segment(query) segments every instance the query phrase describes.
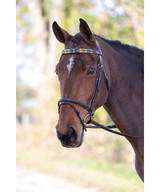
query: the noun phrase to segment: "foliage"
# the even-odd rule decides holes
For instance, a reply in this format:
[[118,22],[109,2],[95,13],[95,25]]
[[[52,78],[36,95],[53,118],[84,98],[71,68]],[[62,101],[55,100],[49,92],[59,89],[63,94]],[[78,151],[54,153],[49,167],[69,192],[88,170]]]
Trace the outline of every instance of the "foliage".
[[20,107],[20,103],[25,100],[27,99],[31,99],[31,98],[35,97],[35,93],[33,89],[32,90],[29,86],[22,84],[18,84],[16,88],[16,106],[19,107]]
[[[125,43],[132,44],[141,48],[143,48],[143,1],[131,0],[119,0],[107,1],[99,0],[101,1],[89,0],[84,1],[78,0],[63,0],[59,1],[45,0],[32,0],[32,6],[37,6],[37,10],[40,15],[38,18],[43,20],[44,27],[42,32],[48,35],[44,38],[44,43],[43,47],[46,46],[46,50],[52,49],[48,42],[54,41],[53,36],[49,36],[49,31],[51,27],[50,22],[52,23],[55,20],[52,17],[58,8],[59,10],[59,17],[58,15],[60,25],[72,34],[78,33],[78,26],[79,18],[84,18],[90,25],[93,32],[106,38],[115,40],[117,39]],[[22,42],[25,46],[27,42],[30,46],[35,47],[35,51],[40,45],[36,43],[41,39],[37,39],[39,34],[34,34],[34,28],[33,24],[41,21],[40,20],[33,22],[34,18],[30,18],[33,14],[30,14],[31,9],[30,0],[28,5],[26,0],[18,0],[17,3],[17,30],[18,32],[22,31]],[[48,70],[51,70],[47,64],[47,57],[49,57],[45,52],[43,57],[39,57],[39,60],[37,60],[38,56],[34,57],[37,66],[44,59],[45,61],[40,65],[43,65],[42,69],[42,73],[45,73],[44,69],[48,66]],[[48,95],[47,104],[42,97],[41,103],[41,108],[44,102],[43,108],[48,112],[54,113],[53,109],[46,108],[53,101],[53,94]],[[52,78],[52,81],[46,79],[46,85],[44,82],[42,86],[48,87],[47,82],[50,82],[53,90],[56,94],[54,100],[58,100],[58,93],[55,82],[55,78]],[[96,113],[96,118],[100,120],[101,118],[101,111]],[[59,48],[56,50],[57,56],[62,45],[59,44]],[[52,65],[54,66],[57,62],[58,58],[54,59]],[[107,122],[108,117],[107,116],[103,122]],[[17,37],[18,43],[20,41]],[[40,93],[38,97],[41,97]],[[45,33],[44,29],[47,31]],[[54,51],[50,50],[52,53]],[[34,54],[36,55],[36,51]],[[36,13],[36,7],[35,10]]]
[[[23,85],[17,80],[17,107],[21,102],[27,98],[34,98],[38,100],[38,105],[34,110],[39,125],[37,129],[30,127],[26,133],[25,130],[18,130],[18,154],[19,162],[31,163],[32,165],[37,164],[44,170],[45,163],[38,160],[45,157],[46,166],[49,165],[47,169],[53,166],[54,162],[61,162],[62,167],[68,160],[67,167],[71,164],[77,167],[85,168],[108,172],[111,177],[121,183],[122,179],[118,178],[119,172],[126,180],[128,176],[132,179],[133,170],[128,174],[125,175],[126,170],[130,169],[134,162],[133,152],[127,141],[121,138],[113,137],[109,134],[99,131],[88,131],[85,135],[84,145],[78,149],[70,149],[70,153],[59,145],[59,141],[52,138],[56,137],[54,128],[58,119],[57,106],[57,102],[60,97],[59,82],[53,72],[56,64],[60,55],[60,51],[63,47],[55,38],[52,34],[51,25],[55,19],[61,26],[73,35],[78,32],[79,18],[85,19],[89,24],[94,34],[96,34],[112,40],[119,40],[124,43],[131,44],[143,48],[143,1],[133,0],[72,0],[17,0],[17,45],[21,44],[22,48],[18,56],[24,55],[23,66],[28,67],[28,58],[32,61],[33,65],[31,71],[36,74],[38,70],[44,77],[44,81],[33,90],[27,85]],[[103,123],[111,123],[111,120],[101,107],[95,114],[95,119]],[[115,162],[125,163],[125,168],[115,168],[114,165]],[[26,58],[25,50],[29,48],[33,52]],[[117,191],[113,182],[110,186],[110,191]],[[113,166],[114,173],[113,174],[109,165]],[[17,70],[18,77],[22,70]],[[106,185],[103,178],[103,188]],[[131,191],[138,191],[138,188],[135,188]],[[132,184],[137,182],[135,179]],[[124,188],[121,190],[117,189],[124,192]],[[106,164],[108,161],[108,167]]]

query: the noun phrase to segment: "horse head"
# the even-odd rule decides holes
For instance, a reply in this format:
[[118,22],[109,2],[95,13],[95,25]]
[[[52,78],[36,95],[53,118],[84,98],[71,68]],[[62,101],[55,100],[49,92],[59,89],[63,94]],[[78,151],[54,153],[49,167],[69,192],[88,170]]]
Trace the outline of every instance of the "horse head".
[[88,25],[84,20],[80,19],[80,23],[79,27],[80,33],[73,36],[69,34],[66,30],[62,29],[55,21],[52,26],[54,34],[59,41],[64,44],[65,48],[56,67],[56,73],[58,77],[60,84],[60,89],[62,98],[59,102],[59,118],[58,123],[56,127],[57,131],[57,135],[63,146],[68,147],[77,147],[82,144],[85,127],[85,124],[89,122],[91,117],[96,109],[103,105],[106,102],[108,94],[108,86],[106,86],[106,79],[103,71],[102,58],[102,54],[100,45],[91,31]]

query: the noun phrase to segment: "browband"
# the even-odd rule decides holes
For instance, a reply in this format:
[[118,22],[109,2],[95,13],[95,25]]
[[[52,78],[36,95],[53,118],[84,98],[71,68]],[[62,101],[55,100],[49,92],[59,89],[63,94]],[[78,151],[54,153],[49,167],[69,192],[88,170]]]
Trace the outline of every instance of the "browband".
[[102,53],[97,50],[89,49],[82,48],[78,49],[66,49],[62,51],[62,54],[69,54],[80,53],[84,54],[83,53],[87,54],[85,53],[90,54],[97,54],[102,56]]

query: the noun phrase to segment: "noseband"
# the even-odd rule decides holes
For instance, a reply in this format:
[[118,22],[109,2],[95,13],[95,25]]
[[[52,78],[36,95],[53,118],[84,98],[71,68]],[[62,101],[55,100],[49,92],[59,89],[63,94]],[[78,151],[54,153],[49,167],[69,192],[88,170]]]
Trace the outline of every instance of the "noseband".
[[[58,110],[60,113],[60,109],[61,105],[68,105],[72,107],[79,118],[84,130],[86,131],[86,128],[101,128],[110,132],[123,136],[131,138],[136,138],[136,139],[141,138],[143,137],[139,137],[126,134],[122,133],[112,130],[112,128],[116,128],[117,127],[116,125],[112,125],[106,126],[100,124],[92,119],[93,116],[95,111],[95,104],[97,95],[99,91],[100,84],[102,76],[102,74],[104,71],[102,57],[102,52],[99,44],[97,40],[96,43],[98,50],[88,49],[81,48],[79,49],[66,49],[62,51],[62,55],[69,54],[95,54],[99,55],[99,60],[98,60],[96,76],[95,85],[94,89],[87,102],[88,103],[83,103],[82,101],[72,98],[65,98],[67,97],[61,98],[58,102]],[[79,111],[75,106],[74,104],[78,104],[79,105],[88,111],[87,115],[86,115],[83,120]],[[90,116],[90,120],[87,122],[85,122],[85,121],[88,116]],[[88,125],[87,127],[87,124],[92,124],[95,126]],[[91,107],[89,107],[89,106],[91,102]],[[106,75],[105,77],[107,78]],[[108,88],[108,85],[107,86]]]

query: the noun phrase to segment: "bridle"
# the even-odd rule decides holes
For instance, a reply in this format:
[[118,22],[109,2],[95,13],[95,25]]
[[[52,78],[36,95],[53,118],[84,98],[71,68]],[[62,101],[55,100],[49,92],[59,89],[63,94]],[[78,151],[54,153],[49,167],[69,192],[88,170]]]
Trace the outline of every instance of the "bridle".
[[[86,131],[86,128],[101,128],[110,132],[117,134],[121,136],[125,136],[125,137],[138,139],[143,137],[134,136],[127,134],[119,132],[112,130],[112,128],[117,128],[117,126],[115,125],[103,126],[105,125],[100,124],[92,119],[93,116],[95,111],[95,104],[97,95],[99,91],[100,83],[102,78],[102,74],[103,72],[107,81],[108,81],[107,77],[104,70],[102,58],[102,52],[99,44],[97,40],[96,42],[97,48],[99,50],[87,49],[82,48],[78,49],[66,49],[62,51],[62,55],[69,54],[96,54],[100,57],[99,58],[97,66],[97,70],[96,74],[95,85],[94,89],[87,102],[88,103],[85,103],[79,100],[73,98],[69,98],[65,97],[60,99],[58,102],[58,110],[60,113],[60,109],[61,105],[68,105],[72,107],[80,120],[84,130]],[[86,115],[83,120],[79,111],[74,104],[77,104],[84,108],[88,111],[87,115]],[[88,116],[90,116],[90,120],[87,122],[85,122],[85,121]],[[86,124],[92,124],[95,126],[88,125]],[[107,86],[109,90],[108,84],[107,82]],[[91,107],[89,107],[89,106],[91,102]]]

